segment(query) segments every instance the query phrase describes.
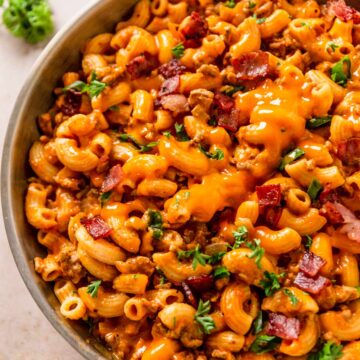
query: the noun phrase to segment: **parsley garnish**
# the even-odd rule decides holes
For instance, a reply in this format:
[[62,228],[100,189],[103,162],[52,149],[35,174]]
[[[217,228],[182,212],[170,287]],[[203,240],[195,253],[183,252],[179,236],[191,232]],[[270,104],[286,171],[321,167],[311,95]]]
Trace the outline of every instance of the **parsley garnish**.
[[87,288],[87,293],[89,293],[92,298],[97,297],[98,293],[99,287],[100,286],[102,281],[101,280],[97,280],[90,283]]
[[[23,38],[27,43],[34,44],[40,42],[50,35],[54,31],[54,27],[51,10],[47,0],[9,0],[7,6],[4,10],[2,16],[3,23],[13,36]],[[0,6],[3,6],[4,0],[1,0]]]
[[229,8],[234,8],[236,4],[235,1],[236,0],[228,0],[224,5]]
[[100,199],[101,207],[105,206],[104,205],[109,199],[112,193],[113,192],[110,191],[103,193],[100,195]]
[[226,253],[227,252],[219,252],[213,255],[208,259],[208,263],[213,265],[214,264],[218,263],[223,257]]
[[230,97],[235,94],[235,93],[239,91],[243,91],[245,88],[244,86],[238,85],[240,86],[235,85],[231,86],[231,85],[227,86],[226,87],[223,91],[224,94]]
[[305,240],[306,238],[304,245],[306,249],[310,249],[311,246],[313,241],[312,237],[309,235],[305,235]]
[[220,279],[225,277],[229,277],[230,275],[230,273],[227,268],[223,266],[218,266],[220,267],[216,267],[213,274],[215,279]]
[[296,305],[298,303],[298,299],[291,290],[287,289],[283,289],[284,294],[288,296],[292,305]]
[[248,257],[251,259],[255,259],[255,262],[258,268],[260,269],[262,268],[261,263],[262,257],[264,256],[265,250],[260,245],[260,241],[259,239],[255,239],[253,243],[249,242],[246,243],[247,247],[249,247],[252,251],[252,255],[251,253]]
[[265,22],[267,18],[265,17],[261,18],[257,18],[257,15],[255,14],[254,13],[252,17],[255,19],[256,19],[256,23],[259,24],[261,24]]
[[89,84],[86,83],[82,81],[76,81],[68,86],[64,87],[63,90],[65,92],[71,89],[78,91],[82,93],[88,93],[91,99],[100,95],[100,94],[106,87],[108,85],[96,79],[96,74],[93,72],[91,76],[91,80]]
[[166,137],[169,138],[171,137],[171,132],[169,131],[165,131],[161,133]]
[[252,332],[256,335],[262,331],[263,330],[264,322],[263,316],[263,312],[260,310],[257,315],[255,319],[254,319]]
[[211,309],[210,301],[209,300],[204,303],[201,298],[200,300],[197,311],[195,314],[195,319],[200,325],[202,329],[202,331],[206,334],[210,334],[211,330],[215,329],[216,328],[214,320],[209,316],[205,316],[208,315]]
[[342,345],[338,345],[332,342],[326,342],[321,350],[315,353],[311,353],[308,358],[308,360],[335,360],[340,359],[343,353],[342,352],[343,347]]
[[326,116],[320,117],[316,117],[311,119],[307,121],[306,126],[309,129],[314,129],[327,125],[331,122],[332,118],[331,114]]
[[184,54],[185,47],[184,46],[181,42],[171,49],[171,51],[172,55],[177,59],[181,58]]
[[121,141],[131,141],[138,149],[141,153],[149,151],[158,145],[158,142],[151,142],[145,145],[140,144],[132,135],[126,134],[121,134],[118,136]]
[[248,236],[248,229],[245,227],[247,226],[241,226],[235,231],[233,231],[233,235],[235,239],[234,246],[233,244],[233,249],[237,249],[238,248],[247,240]]
[[351,62],[349,56],[346,56],[343,58],[337,63],[332,67],[330,71],[331,79],[338,84],[344,87],[347,85],[348,79],[350,79],[351,75]]
[[181,124],[175,123],[175,128],[176,136],[177,140],[182,142],[187,141],[191,140],[190,139],[187,134],[185,130],[185,128],[183,124]]
[[207,151],[206,150],[202,145],[199,145],[199,148],[201,152],[209,158],[211,159],[218,160],[223,160],[224,158],[224,153],[221,149],[217,148],[216,148],[215,152],[211,153]]
[[331,49],[334,53],[336,49],[339,48],[339,45],[338,45],[333,42],[328,42],[326,48],[326,50]]
[[296,148],[283,157],[280,164],[279,169],[281,171],[285,170],[285,166],[293,162],[294,160],[298,159],[304,155],[305,153],[302,149],[298,148]]
[[150,209],[148,211],[149,220],[148,221],[148,227],[152,230],[152,234],[154,239],[159,240],[163,235],[163,221],[162,217],[161,212]]
[[185,258],[193,258],[192,265],[193,269],[197,269],[196,268],[198,264],[205,266],[207,261],[211,258],[210,256],[205,254],[201,253],[199,244],[197,245],[195,249],[184,251],[178,251],[177,254],[178,259],[181,260]]
[[262,335],[258,335],[250,347],[250,351],[254,352],[259,354],[268,352],[273,350],[280,344],[281,340],[281,339],[275,336]]
[[155,268],[155,269],[159,275],[160,279],[159,280],[160,285],[164,285],[167,281],[167,279],[163,271],[158,267]]
[[250,0],[249,0],[248,4],[248,8],[251,9],[252,9],[256,6],[256,2],[254,2]]
[[323,189],[322,185],[320,183],[316,178],[313,178],[307,190],[307,192],[310,197],[313,201],[316,200],[316,199],[319,194]]
[[266,271],[264,273],[264,277],[259,283],[264,289],[264,291],[266,296],[272,296],[275,292],[275,291],[280,289],[281,287],[279,280],[281,278],[285,276],[285,272],[278,275],[274,273]]

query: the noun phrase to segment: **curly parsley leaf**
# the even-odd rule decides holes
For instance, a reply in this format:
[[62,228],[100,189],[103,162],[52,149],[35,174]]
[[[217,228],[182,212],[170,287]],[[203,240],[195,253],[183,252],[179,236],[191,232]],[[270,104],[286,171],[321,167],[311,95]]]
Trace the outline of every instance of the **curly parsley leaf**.
[[281,340],[281,339],[275,336],[263,335],[258,335],[250,347],[250,351],[254,352],[259,354],[268,352],[273,350],[280,344]]
[[[31,44],[35,44],[43,40],[51,34],[54,30],[54,25],[51,10],[47,0],[9,0],[7,6],[3,12],[2,17],[3,22],[7,29],[16,37],[22,38],[27,42]],[[2,0],[2,6],[5,1]]]
[[233,249],[236,249],[240,247],[248,238],[248,228],[247,230],[246,226],[241,226],[235,231],[233,231],[233,235],[235,239],[234,246],[233,244]]
[[308,360],[336,360],[340,359],[343,353],[342,352],[343,347],[342,345],[338,345],[332,342],[327,342],[323,345],[322,349],[315,353],[310,353]]
[[196,268],[198,264],[205,266],[207,261],[211,258],[210,256],[205,254],[201,253],[199,244],[197,245],[195,249],[188,250],[186,251],[182,251],[182,250],[177,252],[177,256],[179,260],[190,258],[193,258],[192,265],[193,269],[197,269]]
[[162,217],[161,212],[150,209],[148,211],[149,220],[148,221],[148,227],[151,229],[152,233],[154,239],[159,240],[163,235],[163,221]]
[[247,247],[249,247],[252,251],[252,252],[248,257],[251,259],[255,259],[255,262],[258,268],[260,269],[262,268],[261,263],[262,257],[264,256],[265,252],[264,248],[261,247],[260,244],[261,243],[259,239],[255,239],[253,243],[249,242],[246,243]]
[[183,44],[181,43],[179,43],[171,49],[171,52],[173,56],[177,59],[180,59],[184,54],[185,48]]
[[345,56],[337,63],[333,66],[330,70],[331,79],[338,84],[344,87],[348,84],[347,83],[351,76],[351,61],[349,57],[350,56]]
[[227,252],[222,251],[217,253],[216,253],[210,256],[209,260],[208,258],[208,263],[213,265],[221,261],[221,260],[226,253]]
[[286,273],[282,273],[278,275],[274,273],[266,271],[264,273],[264,277],[259,283],[263,288],[266,296],[272,296],[275,292],[281,288],[280,284],[279,279],[284,277]]
[[102,208],[109,199],[110,199],[112,192],[110,191],[103,193],[100,195],[100,200],[101,206]]
[[202,145],[199,145],[199,148],[201,152],[209,158],[211,159],[218,160],[223,160],[224,158],[224,152],[220,149],[218,148],[214,151],[216,152],[211,153],[207,151],[206,150]]
[[92,99],[100,95],[105,88],[106,88],[107,84],[100,81],[96,79],[96,74],[93,72],[91,76],[91,80],[89,84],[79,80],[63,88],[63,92],[65,92],[71,89],[78,91],[82,93],[87,93],[90,97]]
[[214,320],[209,316],[207,316],[209,313],[211,309],[210,301],[203,302],[201,298],[199,302],[198,308],[195,314],[195,320],[200,324],[202,331],[206,334],[210,334],[211,330],[215,329],[216,328]]
[[87,293],[89,293],[92,298],[97,297],[99,288],[101,284],[102,281],[101,280],[97,280],[90,283],[87,288]]
[[182,142],[187,141],[191,140],[190,139],[187,134],[185,130],[185,128],[183,124],[175,123],[175,128],[176,136],[177,140]]
[[260,310],[257,315],[255,319],[254,320],[252,330],[253,334],[257,335],[259,333],[263,330],[264,324],[263,312]]
[[292,291],[288,289],[283,289],[283,293],[289,297],[290,301],[293,304],[291,305],[296,305],[298,303],[298,299]]
[[230,276],[230,272],[229,271],[226,267],[223,266],[219,266],[214,269],[214,273],[213,273],[215,280]]

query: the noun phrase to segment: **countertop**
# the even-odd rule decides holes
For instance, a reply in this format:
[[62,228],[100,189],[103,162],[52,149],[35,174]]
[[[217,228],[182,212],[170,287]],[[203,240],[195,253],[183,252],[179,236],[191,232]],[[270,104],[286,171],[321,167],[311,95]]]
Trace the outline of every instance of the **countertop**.
[[[79,360],[83,359],[56,331],[41,312],[29,294],[16,267],[7,240],[0,206],[0,360]],[[18,94],[32,65],[47,43],[30,47],[21,40],[13,38],[4,28],[0,22],[0,107],[1,111],[0,120],[0,148],[2,153],[3,142],[10,114]],[[57,30],[73,17],[90,0],[49,0],[53,11]]]

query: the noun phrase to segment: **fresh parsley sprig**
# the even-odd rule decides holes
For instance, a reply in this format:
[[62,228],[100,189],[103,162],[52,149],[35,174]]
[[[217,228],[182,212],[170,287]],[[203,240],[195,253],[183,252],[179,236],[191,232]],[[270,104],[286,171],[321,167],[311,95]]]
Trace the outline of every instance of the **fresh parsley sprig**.
[[179,260],[191,258],[193,258],[192,265],[193,269],[197,269],[196,268],[198,264],[205,266],[207,261],[212,257],[210,256],[202,253],[200,249],[200,245],[197,245],[195,249],[187,250],[185,251],[181,250],[177,252],[177,256]]
[[288,296],[292,305],[296,305],[298,303],[298,299],[292,291],[286,288],[282,290],[284,294]]
[[173,56],[177,59],[180,59],[184,54],[185,48],[183,44],[184,43],[179,43],[171,49],[171,52]]
[[185,130],[185,128],[183,124],[175,123],[174,128],[175,126],[176,138],[177,140],[181,142],[189,141],[190,139]]
[[216,147],[215,152],[212,153],[207,151],[206,150],[202,145],[199,145],[199,148],[201,152],[209,158],[211,159],[218,160],[223,160],[224,158],[224,153],[221,149],[217,148]]
[[141,153],[150,151],[152,149],[158,145],[158,142],[151,142],[147,144],[143,145],[138,142],[132,135],[123,133],[125,134],[120,134],[118,137],[120,140],[124,142],[129,141],[133,143],[138,149]]
[[159,240],[163,235],[163,221],[162,217],[161,212],[150,209],[148,211],[149,220],[148,221],[148,227],[151,229],[152,233],[154,239]]
[[[3,23],[10,32],[16,37],[22,38],[27,42],[31,44],[35,44],[43,40],[53,33],[54,29],[54,25],[51,10],[47,0],[9,0],[6,7],[3,12],[2,17]],[[4,0],[0,0],[0,6],[4,6]]]
[[249,233],[248,232],[248,228],[247,230],[246,226],[239,226],[236,231],[233,231],[233,235],[235,239],[235,240],[234,244],[232,248],[235,249],[240,248],[241,245],[247,241]]
[[276,336],[262,335],[258,335],[250,347],[250,351],[259,354],[265,353],[273,350],[280,344],[281,340],[281,339]]
[[92,99],[100,95],[104,90],[107,86],[107,84],[97,80],[95,72],[93,72],[91,76],[91,79],[89,84],[79,80],[63,88],[63,92],[66,92],[72,89],[78,91],[82,93],[87,93],[90,97]]
[[101,280],[95,280],[88,285],[87,289],[87,293],[89,293],[92,298],[97,297],[99,288],[102,282]]
[[202,331],[206,334],[210,334],[211,330],[212,330],[216,328],[214,320],[209,316],[208,315],[211,309],[210,301],[203,302],[201,298],[199,302],[198,308],[195,314],[195,320],[200,324]]
[[342,345],[338,345],[332,342],[327,342],[323,345],[322,349],[315,353],[310,353],[308,359],[309,360],[337,360],[341,358],[343,354],[342,351],[343,347]]
[[348,81],[351,77],[351,61],[349,56],[345,56],[337,63],[333,66],[330,70],[331,79],[338,84],[344,87],[346,86]]
[[287,274],[283,273],[277,274],[271,272],[265,271],[264,273],[264,277],[259,283],[263,288],[266,296],[272,296],[275,292],[281,288],[281,286],[279,280],[285,276]]
[[231,276],[229,271],[226,267],[222,266],[219,266],[214,269],[213,275],[216,280],[219,279],[227,277]]

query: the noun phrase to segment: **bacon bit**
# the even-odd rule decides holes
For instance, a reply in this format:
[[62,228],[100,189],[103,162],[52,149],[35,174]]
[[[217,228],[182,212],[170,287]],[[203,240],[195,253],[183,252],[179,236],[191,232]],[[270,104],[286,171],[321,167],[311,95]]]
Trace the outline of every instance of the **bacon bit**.
[[218,126],[222,127],[232,132],[236,132],[238,129],[240,125],[244,125],[246,124],[242,124],[240,112],[240,110],[236,109],[232,109],[230,113],[219,111],[218,114],[217,122]]
[[340,160],[346,165],[358,165],[360,162],[360,137],[355,137],[348,139],[339,143],[337,151],[337,155]]
[[288,318],[284,315],[273,313],[269,313],[269,321],[265,331],[268,335],[272,335],[277,336],[285,340],[295,340],[299,338],[300,332],[300,321],[295,318]]
[[166,79],[179,75],[183,74],[187,68],[183,65],[182,65],[178,59],[173,59],[168,62],[169,63],[164,64],[159,67],[159,73]]
[[128,72],[131,76],[131,80],[137,79],[137,78],[150,75],[151,71],[158,67],[158,61],[157,57],[147,52],[145,52],[145,53],[136,57],[129,62],[126,66],[126,68]]
[[163,96],[172,94],[177,92],[180,86],[180,78],[177,74],[176,76],[166,79],[163,83],[158,95],[161,97]]
[[184,24],[179,30],[181,35],[184,39],[183,43],[186,48],[195,48],[201,45],[202,39],[204,37],[207,35],[208,27],[207,22],[202,18],[198,12],[193,11],[190,16],[185,19]]
[[117,186],[120,182],[122,180],[123,174],[122,168],[119,164],[114,166],[110,169],[109,173],[105,178],[101,186],[100,191],[101,192],[107,192],[111,190]]
[[344,21],[348,21],[353,20],[355,24],[359,24],[360,22],[360,13],[355,9],[347,5],[346,4],[344,0],[333,0],[328,2],[328,12],[329,14],[337,17],[341,20]]
[[112,230],[108,225],[100,216],[96,215],[96,216],[89,218],[85,218],[81,219],[81,223],[86,229],[91,236],[95,239],[103,238],[108,236],[112,231]]
[[344,220],[341,214],[337,209],[333,202],[327,201],[320,210],[320,214],[324,216],[332,225],[340,224],[344,223]]
[[310,251],[305,251],[305,252],[299,263],[299,268],[302,272],[311,277],[313,277],[317,275],[321,268],[322,267],[326,264],[326,260],[325,260],[319,256]]
[[258,50],[259,51],[250,52],[243,54],[240,58],[232,60],[232,64],[236,72],[236,76],[238,80],[243,81],[263,80],[271,75],[271,71],[269,61],[269,57],[268,53]]
[[186,282],[182,282],[181,285],[185,294],[186,297],[188,301],[193,307],[197,308],[198,304],[196,299],[192,292],[192,291],[189,286]]
[[256,186],[256,191],[258,199],[259,205],[262,206],[279,206],[281,201],[281,188],[279,184],[274,184],[276,185],[268,185]]
[[299,288],[312,294],[317,294],[326,287],[331,285],[331,281],[328,279],[324,277],[319,275],[313,278],[309,277],[304,273],[303,272],[299,272],[296,277],[294,281],[294,284],[299,287]]
[[207,291],[211,289],[213,284],[213,276],[211,275],[203,275],[199,276],[194,276],[190,277],[185,281],[187,285],[189,285],[191,289],[197,292],[201,293]]
[[319,201],[321,204],[325,204],[327,202],[336,202],[339,200],[338,197],[337,191],[334,189],[332,189],[330,184],[326,184],[323,191],[320,193],[319,197]]
[[333,204],[336,209],[341,215],[342,216],[344,225],[341,227],[340,232],[346,234],[350,240],[352,240],[360,243],[360,221],[351,211],[341,204],[337,202]]
[[233,109],[235,105],[235,101],[230,97],[220,92],[217,92],[214,97],[214,104],[222,111],[226,113],[230,113],[232,109]]
[[179,113],[185,112],[189,110],[189,106],[187,100],[187,99],[184,95],[178,94],[170,94],[172,95],[167,95],[162,97],[160,101],[161,106],[165,109],[173,112],[178,114]]
[[66,92],[66,93],[64,97],[64,102],[61,106],[60,109],[63,114],[67,116],[72,116],[79,113],[82,101],[82,94],[72,89],[71,89]]
[[263,215],[265,221],[269,226],[276,227],[281,217],[283,210],[283,208],[279,206],[275,206],[277,207],[263,207],[262,211],[262,215]]

